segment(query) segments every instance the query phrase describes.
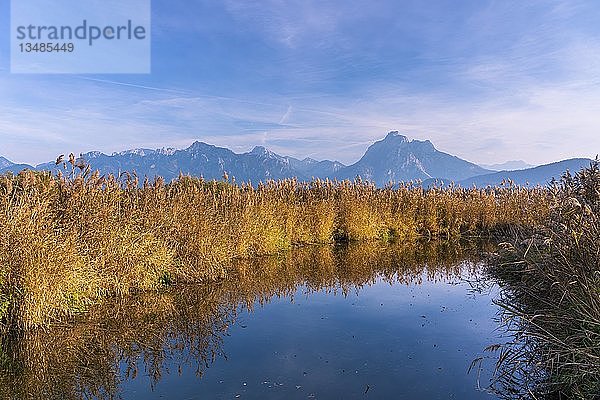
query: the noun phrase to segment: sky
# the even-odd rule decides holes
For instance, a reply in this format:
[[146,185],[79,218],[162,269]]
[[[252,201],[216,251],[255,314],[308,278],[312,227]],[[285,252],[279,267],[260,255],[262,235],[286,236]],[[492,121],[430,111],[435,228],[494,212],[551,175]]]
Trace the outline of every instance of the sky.
[[338,160],[348,164],[357,161],[369,145],[393,129],[418,140],[431,140],[438,149],[477,163],[490,164],[513,160],[541,164],[574,157],[595,157],[600,149],[600,5],[596,0],[493,1],[489,0],[334,0],[152,0],[152,62],[150,74],[10,74],[9,0],[0,0],[0,155],[13,161],[34,164],[48,161],[63,153],[97,151],[109,153],[134,148],[184,148],[197,140],[243,152],[259,144],[283,155]]

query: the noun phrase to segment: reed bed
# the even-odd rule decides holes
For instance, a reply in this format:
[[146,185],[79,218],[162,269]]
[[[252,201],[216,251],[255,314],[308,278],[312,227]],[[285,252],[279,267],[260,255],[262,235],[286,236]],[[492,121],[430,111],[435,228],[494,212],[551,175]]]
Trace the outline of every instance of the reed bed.
[[28,329],[67,319],[86,310],[103,299],[143,291],[156,290],[177,282],[204,282],[224,279],[233,260],[278,253],[293,246],[344,241],[412,241],[420,237],[456,237],[487,235],[514,226],[532,227],[545,221],[549,209],[549,197],[546,189],[508,186],[499,188],[469,189],[455,187],[426,189],[410,184],[378,188],[367,182],[337,182],[318,180],[306,183],[290,180],[262,183],[255,187],[226,181],[211,181],[183,176],[168,185],[160,179],[141,183],[133,176],[101,176],[86,169],[76,174],[77,166],[72,162],[72,172],[68,177],[30,171],[0,177],[0,321],[4,328]]
[[502,346],[498,366],[496,387],[503,393],[511,393],[510,398],[600,399],[600,164],[596,161],[574,175],[567,173],[550,187],[550,211],[547,223],[533,230],[516,231],[514,236],[522,238],[515,243],[507,243],[498,258],[492,273],[499,278],[505,289],[499,303],[504,309],[503,317],[512,340]]

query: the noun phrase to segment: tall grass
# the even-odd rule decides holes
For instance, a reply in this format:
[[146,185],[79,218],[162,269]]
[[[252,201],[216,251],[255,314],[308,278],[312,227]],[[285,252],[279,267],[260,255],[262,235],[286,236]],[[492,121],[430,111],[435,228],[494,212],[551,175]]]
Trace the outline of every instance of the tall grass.
[[177,282],[198,282],[225,279],[231,260],[278,253],[295,245],[362,240],[409,241],[419,237],[483,235],[517,225],[530,227],[545,220],[548,213],[548,192],[541,188],[508,187],[477,189],[451,188],[426,190],[410,184],[380,188],[364,182],[335,182],[318,180],[306,183],[290,180],[263,183],[255,187],[182,176],[168,185],[160,179],[140,184],[135,176],[101,176],[88,170],[67,177],[29,171],[0,177],[0,320],[3,326],[26,329],[62,320],[84,311],[91,305],[105,298],[161,288]]
[[549,221],[538,229],[517,233],[524,239],[514,244],[508,244],[494,272],[507,288],[500,303],[505,309],[504,317],[514,340],[502,347],[498,369],[498,386],[507,394],[507,387],[517,398],[600,399],[600,169],[597,161],[574,175],[567,173],[549,189],[551,195]]

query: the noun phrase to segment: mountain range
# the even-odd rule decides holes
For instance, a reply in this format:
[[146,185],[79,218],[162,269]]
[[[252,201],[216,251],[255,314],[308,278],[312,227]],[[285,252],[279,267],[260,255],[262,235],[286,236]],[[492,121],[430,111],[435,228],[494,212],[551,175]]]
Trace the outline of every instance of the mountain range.
[[[208,180],[221,179],[225,174],[239,182],[257,183],[261,181],[282,179],[295,177],[300,180],[309,180],[313,178],[354,179],[359,176],[380,186],[390,182],[413,181],[423,181],[424,186],[437,182],[454,182],[462,186],[476,186],[496,185],[505,179],[512,179],[516,184],[544,185],[553,177],[558,178],[566,170],[576,171],[590,164],[590,159],[576,158],[536,167],[510,171],[494,171],[438,150],[430,141],[411,140],[394,130],[383,139],[372,144],[360,160],[349,166],[330,160],[319,161],[309,158],[300,159],[279,155],[261,146],[255,147],[252,151],[239,154],[228,149],[200,142],[196,142],[186,149],[134,149],[108,155],[100,152],[90,152],[79,156],[99,173],[119,175],[123,171],[136,172],[139,177],[161,176],[169,181],[177,177],[180,173],[203,177]],[[16,173],[24,169],[47,170],[56,172],[62,168],[53,161],[35,166],[15,164],[0,156],[0,173],[12,172]]]

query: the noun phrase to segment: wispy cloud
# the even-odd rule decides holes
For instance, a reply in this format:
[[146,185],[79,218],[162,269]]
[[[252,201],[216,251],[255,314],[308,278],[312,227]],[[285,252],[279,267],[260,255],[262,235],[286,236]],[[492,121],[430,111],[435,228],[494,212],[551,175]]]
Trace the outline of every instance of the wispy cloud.
[[285,1],[279,0],[253,1],[235,0],[225,0],[225,6],[238,22],[258,27],[269,39],[283,44],[291,48],[296,47],[308,40],[312,40],[316,37],[325,40],[336,32],[338,23],[344,16],[344,7],[340,7],[338,3],[328,1],[300,0]]

